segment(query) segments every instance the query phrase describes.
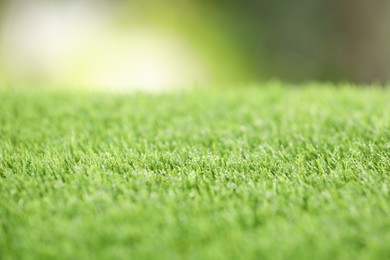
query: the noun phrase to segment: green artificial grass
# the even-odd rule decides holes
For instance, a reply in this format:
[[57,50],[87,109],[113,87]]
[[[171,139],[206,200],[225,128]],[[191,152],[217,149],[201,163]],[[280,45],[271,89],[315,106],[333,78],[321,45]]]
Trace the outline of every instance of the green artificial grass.
[[0,259],[253,259],[389,259],[390,252],[390,89],[321,86],[309,85],[302,88],[269,86],[255,88],[195,90],[178,93],[141,94],[70,93],[54,91],[1,90],[0,98]]

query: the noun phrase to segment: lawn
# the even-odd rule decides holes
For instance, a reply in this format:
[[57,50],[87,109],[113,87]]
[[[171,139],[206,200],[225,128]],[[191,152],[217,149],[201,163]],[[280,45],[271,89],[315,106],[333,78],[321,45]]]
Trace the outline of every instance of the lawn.
[[199,90],[154,94],[118,94],[113,93],[22,90],[0,90],[0,259],[269,259],[389,259],[390,252],[390,88],[368,88],[309,84],[303,87],[271,86],[257,87]]

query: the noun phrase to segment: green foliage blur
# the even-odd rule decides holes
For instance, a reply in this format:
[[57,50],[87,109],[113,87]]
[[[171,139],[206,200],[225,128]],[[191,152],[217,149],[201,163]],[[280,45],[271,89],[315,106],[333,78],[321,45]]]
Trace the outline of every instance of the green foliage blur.
[[390,1],[384,0],[303,0],[290,1],[286,0],[271,1],[261,0],[245,0],[241,1],[227,0],[202,1],[202,3],[213,9],[224,18],[225,28],[239,41],[245,56],[257,75],[267,78],[277,77],[286,81],[305,81],[309,80],[332,81],[350,81],[359,83],[388,82],[390,74]]
[[[390,77],[390,0],[298,0],[294,1],[282,0],[275,1],[257,0],[186,0],[166,1],[160,0],[108,1],[87,1],[88,2],[115,10],[115,23],[118,28],[137,25],[157,27],[178,34],[193,46],[197,56],[201,57],[206,68],[218,82],[230,82],[239,81],[243,82],[276,79],[289,82],[318,81],[365,83],[387,83]],[[4,7],[8,1],[0,1],[0,13]]]
[[172,11],[171,17],[167,14],[166,18],[174,18],[178,14],[187,14],[176,22],[185,24],[187,15],[219,23],[224,31],[228,33],[234,44],[239,45],[242,53],[252,72],[260,78],[278,78],[288,81],[317,80],[328,81],[349,81],[361,83],[378,82],[386,82],[390,77],[390,2],[385,0],[297,0],[292,2],[288,0],[271,1],[261,0],[244,0],[240,1],[230,0],[166,1],[154,0],[149,1],[139,1],[150,10],[154,8],[158,10],[165,8]]

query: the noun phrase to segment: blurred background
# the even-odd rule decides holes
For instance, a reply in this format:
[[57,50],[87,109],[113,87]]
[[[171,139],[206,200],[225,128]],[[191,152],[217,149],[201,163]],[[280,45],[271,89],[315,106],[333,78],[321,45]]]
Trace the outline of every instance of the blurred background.
[[314,81],[386,84],[390,78],[390,0],[280,0],[276,1],[254,0],[110,0],[0,0],[0,76],[2,84],[19,85],[39,85],[75,88],[133,89],[154,90],[225,84],[231,85],[266,81],[274,79],[295,83]]

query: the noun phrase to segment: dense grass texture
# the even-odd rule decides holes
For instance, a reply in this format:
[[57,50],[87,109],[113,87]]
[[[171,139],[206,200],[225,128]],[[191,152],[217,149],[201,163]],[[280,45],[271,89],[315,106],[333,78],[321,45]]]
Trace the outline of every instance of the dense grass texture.
[[195,90],[178,93],[138,94],[68,93],[55,91],[1,90],[0,110],[0,259],[258,259],[389,259],[390,252],[390,89],[319,86],[309,85],[302,88],[272,87],[243,88],[219,90]]

